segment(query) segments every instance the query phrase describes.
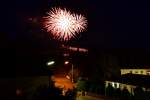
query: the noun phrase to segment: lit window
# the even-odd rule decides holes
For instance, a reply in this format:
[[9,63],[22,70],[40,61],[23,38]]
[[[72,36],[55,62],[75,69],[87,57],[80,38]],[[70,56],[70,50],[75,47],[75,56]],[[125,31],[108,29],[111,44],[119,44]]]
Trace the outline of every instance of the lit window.
[[113,81],[112,83],[112,87],[115,87],[115,83]]
[[112,82],[112,87],[117,88],[121,87],[119,85],[119,83],[116,83]]
[[141,71],[141,74],[143,74],[143,71]]
[[120,86],[119,83],[116,83],[115,86],[117,88],[121,87]]

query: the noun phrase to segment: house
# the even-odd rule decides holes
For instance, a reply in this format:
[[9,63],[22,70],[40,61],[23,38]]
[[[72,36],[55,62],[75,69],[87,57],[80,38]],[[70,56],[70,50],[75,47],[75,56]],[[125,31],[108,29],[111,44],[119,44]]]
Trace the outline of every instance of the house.
[[134,94],[134,90],[136,87],[140,87],[144,90],[142,91],[150,91],[150,76],[148,75],[143,75],[135,74],[127,73],[129,74],[125,74],[120,77],[121,78],[117,80],[113,80],[105,81],[105,87],[108,87],[109,83],[114,89],[120,88],[120,90],[123,90],[125,87],[128,91],[128,92],[132,94],[133,96]]
[[120,72],[121,70],[121,75],[122,75],[130,73],[135,74],[146,75],[150,75],[150,69],[121,69]]
[[143,91],[150,91],[150,69],[148,68],[144,69],[121,69],[120,68],[121,74],[120,78],[113,80],[109,80],[105,81],[105,88],[106,88],[110,85],[115,89],[120,88],[120,90],[124,90],[122,89],[126,88],[130,94],[134,95],[134,92],[135,88],[139,87],[142,88]]

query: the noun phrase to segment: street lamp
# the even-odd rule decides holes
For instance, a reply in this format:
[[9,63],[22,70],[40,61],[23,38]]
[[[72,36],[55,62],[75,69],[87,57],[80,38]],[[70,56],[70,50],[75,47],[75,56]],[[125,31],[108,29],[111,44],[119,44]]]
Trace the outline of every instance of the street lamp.
[[68,63],[69,65],[69,61],[68,61],[63,62],[67,65]]
[[[71,77],[72,84],[74,82],[73,75],[74,70],[74,66],[75,65],[71,64],[72,70],[71,68],[72,72],[71,70],[72,74],[72,79]],[[65,65],[69,64],[69,61],[65,61],[64,64],[67,64]]]
[[47,62],[47,66],[53,65],[55,62],[56,61],[49,61],[51,62]]
[[[51,66],[56,62],[54,61],[49,61],[48,63],[47,61],[47,66]],[[49,72],[48,76],[49,74],[49,89],[50,87],[51,82],[50,78],[51,74],[50,76],[50,70],[48,70]]]

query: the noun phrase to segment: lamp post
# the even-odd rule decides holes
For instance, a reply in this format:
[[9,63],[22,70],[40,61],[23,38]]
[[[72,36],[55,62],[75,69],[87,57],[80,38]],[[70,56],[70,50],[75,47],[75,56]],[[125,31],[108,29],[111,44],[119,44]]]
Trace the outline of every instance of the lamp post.
[[[74,74],[74,66],[75,65],[71,64],[71,73],[72,79],[71,77],[72,84],[74,81],[73,76],[74,76],[73,72]],[[65,61],[64,64],[67,64],[65,65],[69,64],[69,61]]]
[[[47,61],[47,66],[51,66],[56,62],[54,61],[49,61],[48,63]],[[49,74],[48,78],[49,76],[49,89],[50,87],[51,82],[50,75],[50,70],[47,71],[49,71],[48,76]]]
[[72,63],[72,65],[72,84],[74,81],[73,77],[74,67]]
[[54,61],[49,61],[51,62],[47,62],[47,66],[50,66],[54,64],[56,62]]

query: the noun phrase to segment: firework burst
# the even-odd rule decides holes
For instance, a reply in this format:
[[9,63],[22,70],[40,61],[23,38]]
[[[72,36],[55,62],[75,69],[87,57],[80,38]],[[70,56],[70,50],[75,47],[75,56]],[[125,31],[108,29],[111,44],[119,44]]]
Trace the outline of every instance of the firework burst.
[[49,15],[46,17],[44,17],[44,27],[46,28],[47,32],[53,33],[52,34],[53,36],[58,39],[63,40],[68,40],[75,36],[81,32],[85,31],[85,30],[87,26],[87,21],[85,17],[81,15],[76,14],[66,10],[67,9],[56,8],[54,8],[47,13]]

